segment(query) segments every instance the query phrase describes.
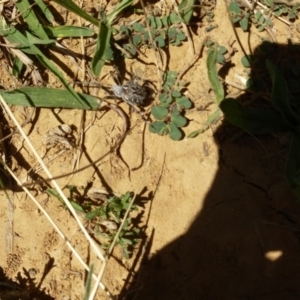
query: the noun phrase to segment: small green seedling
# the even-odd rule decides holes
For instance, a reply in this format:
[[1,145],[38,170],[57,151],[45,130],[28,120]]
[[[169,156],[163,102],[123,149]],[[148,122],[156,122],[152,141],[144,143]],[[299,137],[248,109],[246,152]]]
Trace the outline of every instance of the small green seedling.
[[151,48],[154,46],[160,48],[164,48],[169,44],[174,46],[178,46],[182,44],[182,41],[186,40],[186,36],[182,30],[178,26],[182,19],[176,13],[172,12],[170,15],[161,17],[153,16],[149,16],[146,21],[149,25],[151,37],[145,23],[140,23],[136,22],[129,26],[122,25],[119,29],[119,33],[128,37],[129,43],[124,44],[123,47],[125,49],[134,57],[137,53],[137,49],[144,45],[145,45]]
[[[89,229],[93,231],[102,248],[106,251],[108,250],[117,233],[132,199],[132,193],[128,192],[119,197],[115,196],[108,197],[107,200],[102,203],[96,202],[91,199],[83,199],[78,190],[75,186],[67,186],[70,192],[70,196],[68,199],[76,212],[83,214],[84,218],[89,221]],[[116,241],[116,245],[119,245],[125,258],[129,259],[134,248],[138,243],[141,237],[142,229],[137,226],[135,219],[128,217],[125,221],[118,237]],[[54,189],[48,189],[47,192],[59,200],[66,209],[67,207],[63,200]],[[138,206],[134,205],[130,207],[129,216],[132,211],[138,210]]]
[[174,140],[179,140],[183,137],[183,133],[180,128],[186,125],[188,121],[183,115],[185,109],[188,109],[192,107],[192,103],[187,97],[183,95],[182,91],[184,87],[184,83],[180,82],[179,84],[176,84],[178,73],[173,71],[169,71],[165,74],[164,79],[163,90],[159,97],[160,103],[152,107],[151,112],[154,117],[157,121],[152,122],[149,127],[150,132],[159,134],[160,135],[169,135],[170,138]]

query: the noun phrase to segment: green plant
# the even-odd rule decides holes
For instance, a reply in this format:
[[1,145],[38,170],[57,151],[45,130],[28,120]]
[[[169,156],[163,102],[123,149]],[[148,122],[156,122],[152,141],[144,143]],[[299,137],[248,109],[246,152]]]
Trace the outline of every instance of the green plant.
[[227,120],[231,123],[239,127],[246,132],[253,134],[266,134],[281,131],[289,131],[292,135],[289,152],[287,157],[285,173],[286,177],[288,183],[300,202],[300,117],[299,113],[291,100],[293,97],[289,91],[287,82],[278,67],[269,60],[266,60],[266,65],[271,78],[272,85],[271,102],[271,107],[259,108],[253,108],[245,107],[234,99],[230,98],[223,100],[220,106]]
[[233,1],[229,4],[229,10],[232,16],[233,23],[238,23],[243,30],[248,31],[252,23],[258,30],[258,31],[262,31],[271,26],[272,26],[271,13],[278,17],[283,17],[287,16],[288,20],[292,22],[293,21],[298,18],[298,16],[300,9],[300,3],[279,2],[279,3],[273,0],[263,0],[261,1],[265,8],[257,7],[257,9],[250,10],[250,8]]
[[[73,207],[78,213],[82,213],[85,219],[89,221],[89,229],[92,230],[100,243],[102,248],[107,251],[115,237],[120,227],[126,212],[129,208],[129,213],[131,213],[139,208],[135,205],[129,207],[132,199],[132,195],[129,191],[120,197],[114,196],[110,196],[100,206],[98,201],[96,202],[89,198],[83,199],[78,190],[75,186],[67,186],[70,192],[70,196],[68,199]],[[135,219],[128,217],[125,221],[117,238],[116,245],[120,246],[123,254],[126,259],[130,258],[131,252],[138,243],[141,237],[142,230],[138,226]],[[49,188],[47,192],[59,200],[66,209],[66,206],[64,202],[55,190]]]
[[173,12],[170,15],[161,17],[153,16],[149,16],[146,21],[149,25],[151,37],[149,34],[149,32],[145,22],[141,23],[136,22],[129,26],[121,25],[118,32],[122,35],[126,35],[129,42],[124,44],[123,48],[130,52],[133,56],[137,54],[137,49],[143,45],[147,45],[149,47],[153,47],[152,40],[158,48],[164,48],[168,44],[172,44],[170,45],[176,46],[180,45],[186,38],[184,32],[178,27],[181,21],[180,16]]
[[[219,78],[217,64],[221,64],[225,62],[224,54],[228,51],[226,48],[210,41],[208,41],[206,45],[208,46],[208,50],[206,62],[208,78],[215,96],[215,99],[218,106],[220,105],[225,96],[225,92],[222,83]],[[188,138],[193,138],[197,136],[202,133],[209,128],[209,127],[220,119],[222,115],[222,112],[218,107],[208,118],[202,128],[193,132],[189,134]]]
[[188,98],[183,95],[182,91],[184,87],[185,83],[181,82],[176,84],[177,80],[178,73],[173,71],[169,71],[164,74],[164,79],[163,90],[159,97],[160,103],[156,105],[151,108],[151,112],[154,117],[157,121],[152,122],[149,126],[150,132],[159,134],[160,135],[169,135],[170,138],[174,140],[179,140],[182,138],[183,134],[180,128],[186,125],[188,121],[183,115],[185,109],[191,108],[192,104]]

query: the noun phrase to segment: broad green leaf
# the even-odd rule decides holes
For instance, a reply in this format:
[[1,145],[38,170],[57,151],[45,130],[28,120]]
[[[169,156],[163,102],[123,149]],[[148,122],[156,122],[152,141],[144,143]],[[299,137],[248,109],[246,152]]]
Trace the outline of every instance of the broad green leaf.
[[184,108],[188,109],[192,107],[192,102],[186,97],[184,96],[176,99],[176,103],[180,106],[184,107]]
[[182,18],[186,24],[189,22],[192,16],[194,5],[195,0],[182,0],[178,6],[179,12]]
[[179,16],[174,12],[172,12],[169,17],[170,17],[170,20],[172,24],[176,24],[181,22],[181,20],[180,16]]
[[87,13],[83,10],[76,4],[71,0],[53,0],[53,1],[67,9],[67,10],[72,12],[96,26],[98,27],[99,25],[99,20],[96,19]]
[[74,37],[89,37],[94,35],[94,31],[91,29],[86,27],[70,26],[58,26],[56,27],[44,26],[44,29],[48,36],[54,38]]
[[300,154],[299,156],[300,150],[300,137],[299,133],[295,133],[294,135],[293,133],[292,140],[290,146],[288,157],[287,156],[286,168],[285,172],[288,183],[298,199],[299,204],[300,202]]
[[112,58],[112,51],[110,45],[112,30],[111,26],[107,26],[105,23],[101,22],[100,25],[97,41],[96,49],[91,65],[93,73],[96,77],[98,77],[106,61]]
[[156,133],[160,135],[164,135],[168,133],[169,132],[168,127],[166,123],[162,121],[154,121],[156,122],[152,122],[149,126],[149,131],[152,133]]
[[228,7],[230,12],[234,14],[240,14],[241,12],[241,10],[239,6],[236,2],[232,2],[228,5],[230,6]]
[[254,134],[265,134],[272,133],[278,131],[288,129],[287,125],[279,115],[272,109],[253,109],[247,108],[243,106],[235,100],[228,98],[229,99],[224,99],[220,105],[220,107],[224,114],[226,119],[231,123],[236,126],[249,133]]
[[212,89],[215,95],[217,104],[219,105],[224,98],[224,90],[221,81],[219,80],[217,68],[216,63],[217,65],[217,56],[218,54],[217,47],[212,47],[209,51],[207,56],[206,65],[207,65],[208,77],[212,87]]
[[249,26],[249,19],[244,17],[245,18],[242,18],[239,22],[239,24],[243,30],[243,31],[247,31]]
[[273,106],[278,110],[279,110],[285,122],[293,128],[295,129],[299,126],[300,122],[300,118],[295,115],[292,110],[290,106],[288,92],[288,88],[285,80],[283,76],[279,70],[270,60],[266,60],[266,65],[270,74],[272,82],[272,91],[271,98]]
[[43,88],[33,87],[26,87],[18,89],[11,91],[0,91],[0,95],[2,96],[6,103],[19,106],[41,107],[50,108],[61,108],[95,110],[102,106],[99,104],[99,100],[95,97],[85,94],[78,93],[78,95],[83,102],[89,103],[90,104],[83,107],[79,102],[74,99],[73,95],[71,95],[69,91],[60,89],[56,89],[41,87]]
[[251,63],[253,59],[254,58],[250,55],[246,55],[248,56],[243,56],[241,60],[241,62],[243,66],[248,68],[251,67]]
[[183,135],[181,131],[180,131],[175,123],[171,122],[169,126],[170,126],[170,128],[169,137],[173,140],[177,141],[181,139]]
[[151,112],[153,116],[157,119],[164,119],[168,113],[169,112],[168,109],[160,106],[154,106],[151,108]]
[[180,115],[175,115],[177,116],[172,116],[171,118],[172,122],[176,124],[177,127],[182,127],[186,125],[187,123],[187,119],[184,117]]

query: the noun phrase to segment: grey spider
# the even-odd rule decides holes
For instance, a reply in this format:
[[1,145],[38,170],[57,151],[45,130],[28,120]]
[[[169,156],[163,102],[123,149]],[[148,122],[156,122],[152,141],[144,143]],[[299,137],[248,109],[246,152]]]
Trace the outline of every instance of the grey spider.
[[140,85],[135,78],[131,80],[122,85],[113,85],[111,88],[116,97],[123,99],[123,101],[132,106],[144,106],[146,102],[148,94],[147,87],[143,85]]

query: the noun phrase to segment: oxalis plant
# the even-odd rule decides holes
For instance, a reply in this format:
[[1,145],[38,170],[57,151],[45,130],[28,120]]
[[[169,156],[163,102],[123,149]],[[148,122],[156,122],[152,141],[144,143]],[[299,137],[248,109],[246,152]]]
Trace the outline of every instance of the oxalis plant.
[[286,80],[279,69],[270,60],[266,60],[267,69],[270,75],[272,84],[271,99],[271,107],[261,108],[249,108],[242,105],[235,99],[229,98],[225,99],[220,103],[220,107],[228,121],[234,125],[249,133],[254,135],[263,134],[275,133],[279,131],[289,131],[292,136],[290,144],[289,151],[286,162],[285,174],[288,184],[297,197],[300,204],[300,116],[291,105],[291,97]]

